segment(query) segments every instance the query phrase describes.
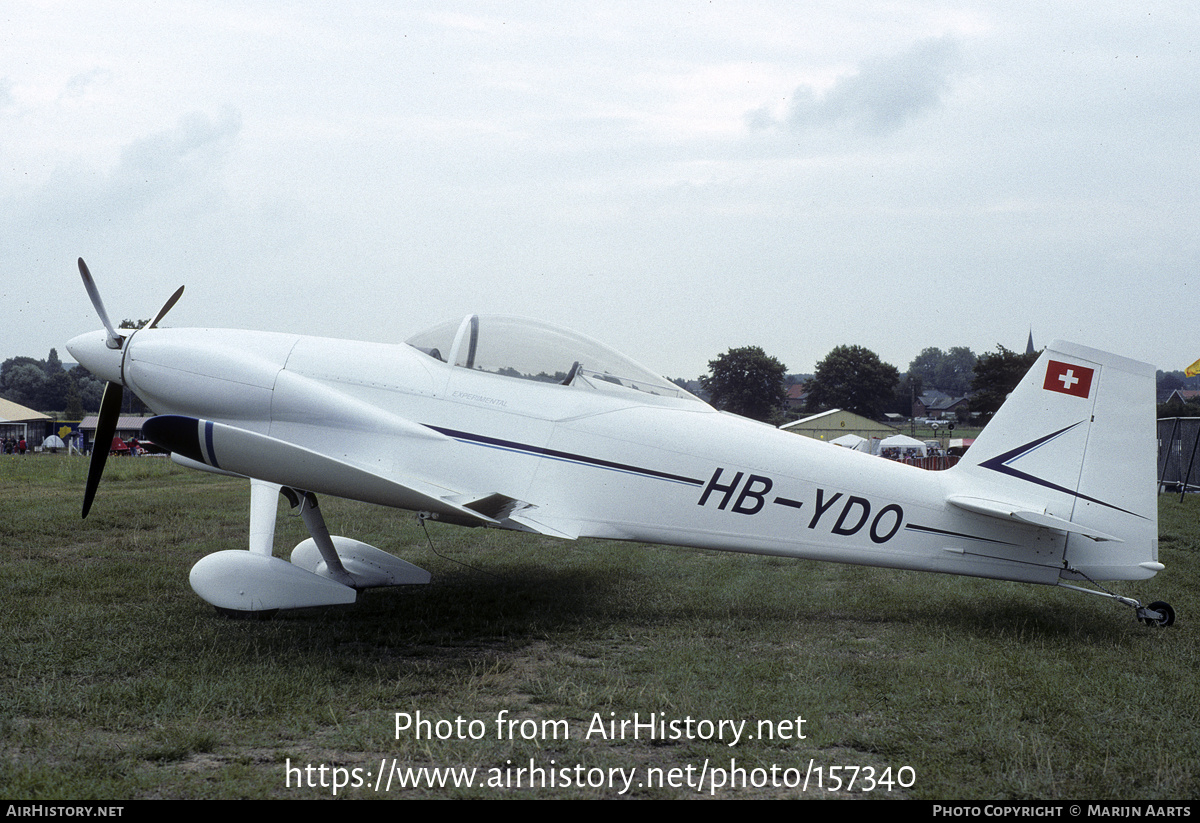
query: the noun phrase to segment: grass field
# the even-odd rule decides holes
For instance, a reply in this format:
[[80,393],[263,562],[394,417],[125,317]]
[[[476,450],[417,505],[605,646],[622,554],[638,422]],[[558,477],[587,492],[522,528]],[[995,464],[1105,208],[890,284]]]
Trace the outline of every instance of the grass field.
[[[266,623],[220,619],[187,585],[190,566],[212,550],[246,547],[247,484],[182,470],[161,459],[112,459],[88,521],[78,519],[86,464],[77,457],[0,458],[0,585],[4,616],[0,646],[0,796],[23,799],[249,798],[331,797],[334,776],[367,784],[339,787],[338,797],[616,797],[632,774],[628,797],[695,797],[689,781],[720,797],[886,797],[940,799],[1185,799],[1200,796],[1196,623],[1200,500],[1161,497],[1161,558],[1168,568],[1153,581],[1117,585],[1121,594],[1173,603],[1180,620],[1170,629],[1148,629],[1110,601],[1051,588],[621,543],[560,540],[431,524],[433,553],[413,515],[323,497],[330,529],[379,546],[434,572],[430,586],[366,592],[355,606],[286,612]],[[741,740],[603,739],[593,721],[632,719],[635,713],[674,720],[747,721]],[[476,768],[476,781],[513,780],[531,761],[558,781],[550,788],[452,787],[373,789],[377,772],[392,768]],[[769,785],[773,767],[777,783],[809,776],[808,791],[770,785],[712,787],[721,770]],[[450,722],[426,730],[450,739],[417,740],[410,729],[396,734],[396,713]],[[280,516],[277,554],[307,536],[298,518]],[[771,722],[784,739],[759,739],[759,720]],[[498,713],[521,722],[497,736]],[[327,786],[296,787],[303,775]]]

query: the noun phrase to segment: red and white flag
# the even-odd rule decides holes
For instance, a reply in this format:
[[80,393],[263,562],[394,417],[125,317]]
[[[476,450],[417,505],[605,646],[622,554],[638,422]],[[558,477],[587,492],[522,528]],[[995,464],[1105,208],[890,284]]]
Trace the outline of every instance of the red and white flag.
[[1049,360],[1043,388],[1047,390],[1054,391],[1086,399],[1089,395],[1094,373],[1094,369],[1053,360]]

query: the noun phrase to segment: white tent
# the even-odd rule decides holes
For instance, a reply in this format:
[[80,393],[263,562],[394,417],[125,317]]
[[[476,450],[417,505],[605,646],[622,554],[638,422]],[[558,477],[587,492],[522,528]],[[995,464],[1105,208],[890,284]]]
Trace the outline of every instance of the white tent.
[[870,451],[870,441],[867,439],[853,433],[849,433],[829,441],[831,444],[854,450],[868,452]]
[[879,442],[879,454],[883,455],[885,449],[897,449],[899,456],[914,456],[925,457],[927,453],[927,448],[924,442],[902,434],[898,434],[884,439]]

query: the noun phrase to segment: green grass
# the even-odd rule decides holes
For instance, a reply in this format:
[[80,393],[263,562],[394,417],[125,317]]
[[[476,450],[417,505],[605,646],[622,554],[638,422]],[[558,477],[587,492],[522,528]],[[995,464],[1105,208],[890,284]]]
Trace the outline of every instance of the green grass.
[[[1121,594],[1171,601],[1180,618],[1172,629],[1149,629],[1134,622],[1131,611],[1102,599],[1044,587],[600,541],[568,541],[431,524],[433,551],[409,514],[324,497],[321,504],[332,529],[382,547],[434,572],[430,586],[366,592],[354,606],[284,612],[268,623],[223,620],[189,590],[187,571],[205,553],[246,546],[247,483],[182,470],[161,459],[112,459],[89,520],[78,518],[86,465],[76,457],[0,458],[0,746],[0,796],[27,799],[330,797],[331,789],[286,787],[285,763],[377,770],[383,757],[405,765],[488,769],[529,764],[646,770],[730,765],[808,769],[808,764],[916,770],[910,789],[838,792],[835,796],[994,799],[1185,799],[1200,795],[1200,741],[1194,632],[1200,500],[1161,497],[1161,558],[1168,568],[1156,580],[1116,586]],[[592,716],[630,718],[635,713],[736,721],[805,719],[805,740],[718,742],[584,739]],[[395,733],[395,713],[420,713],[427,719],[483,720],[491,733],[501,709],[517,720],[569,722],[570,739],[419,740]],[[371,790],[363,786],[338,792],[349,797],[610,797],[612,788]],[[276,546],[281,555],[307,535],[298,519],[281,513]],[[796,790],[736,787],[719,790],[719,797],[793,797]],[[635,797],[692,797],[692,789],[639,787]]]

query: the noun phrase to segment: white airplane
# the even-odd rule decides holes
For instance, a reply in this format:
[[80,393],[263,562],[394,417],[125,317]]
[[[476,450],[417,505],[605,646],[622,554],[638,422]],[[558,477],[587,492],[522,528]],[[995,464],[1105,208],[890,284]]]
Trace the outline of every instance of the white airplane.
[[[957,467],[931,472],[823,443],[713,408],[611,348],[572,332],[536,321],[475,315],[433,327],[401,344],[380,344],[241,330],[156,328],[183,289],[178,290],[146,328],[123,335],[113,328],[83,260],[80,272],[105,329],[77,337],[67,344],[75,359],[107,384],[84,500],[85,518],[102,473],[125,386],[160,415],[146,422],[143,433],[183,465],[251,480],[250,550],[224,550],[200,559],[189,576],[196,593],[225,613],[241,614],[354,602],[360,588],[429,582],[429,573],[367,544],[329,533],[314,495],[327,494],[420,512],[422,517],[470,526],[490,526],[566,538],[606,538],[973,576],[1062,586],[1115,599],[1131,607],[1145,624],[1171,625],[1175,615],[1168,603],[1139,601],[1074,583],[1150,578],[1165,567],[1158,560],[1153,366],[1061,341],[1048,347]],[[285,560],[272,554],[278,493],[299,508],[310,534]]]

